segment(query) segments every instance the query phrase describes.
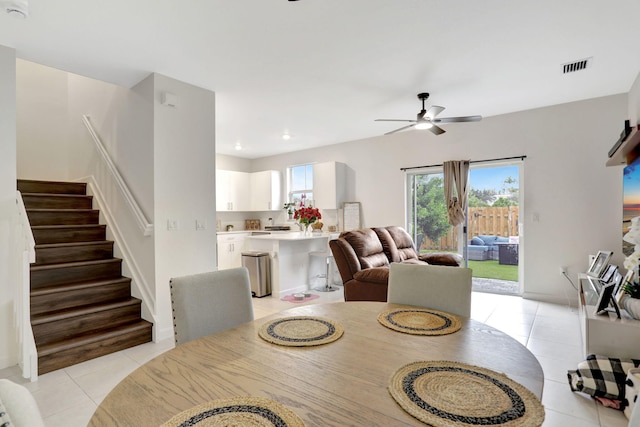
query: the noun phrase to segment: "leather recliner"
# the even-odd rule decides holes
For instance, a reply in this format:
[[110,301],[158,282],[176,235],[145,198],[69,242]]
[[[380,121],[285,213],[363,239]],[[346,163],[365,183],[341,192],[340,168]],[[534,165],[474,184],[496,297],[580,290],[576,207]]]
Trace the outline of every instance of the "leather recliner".
[[331,240],[329,244],[344,285],[344,293],[345,301],[387,301],[389,266],[391,262],[456,266],[460,266],[462,259],[461,255],[450,253],[438,253],[418,254],[414,247],[412,238],[402,227],[395,226],[360,229],[341,233],[338,239]]

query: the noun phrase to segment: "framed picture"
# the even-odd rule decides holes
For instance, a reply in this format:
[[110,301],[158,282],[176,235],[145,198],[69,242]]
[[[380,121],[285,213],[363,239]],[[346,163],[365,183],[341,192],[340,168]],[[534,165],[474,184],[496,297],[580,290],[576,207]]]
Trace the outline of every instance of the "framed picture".
[[621,303],[622,297],[625,295],[624,286],[627,283],[631,283],[633,280],[634,276],[634,272],[633,270],[629,270],[621,281],[615,293],[614,294],[614,298],[617,304],[620,305]]
[[598,301],[596,307],[595,313],[599,315],[602,314],[607,314],[607,308],[612,304],[619,318],[620,317],[618,305],[613,297],[613,290],[616,284],[612,283],[609,283],[604,285],[600,293]]
[[592,277],[599,278],[602,276],[605,270],[612,255],[612,251],[599,251],[591,264],[586,274]]
[[618,267],[614,265],[608,265],[608,266],[605,270],[601,278],[602,281],[606,283],[610,282],[614,277],[614,276],[617,271]]

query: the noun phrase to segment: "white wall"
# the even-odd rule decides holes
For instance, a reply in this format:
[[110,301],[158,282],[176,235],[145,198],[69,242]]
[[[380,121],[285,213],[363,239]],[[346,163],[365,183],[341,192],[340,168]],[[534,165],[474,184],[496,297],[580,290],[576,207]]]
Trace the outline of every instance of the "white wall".
[[[522,220],[525,229],[522,237],[523,283],[526,297],[565,303],[569,297],[575,304],[575,291],[560,273],[560,266],[567,266],[573,278],[587,268],[588,254],[601,250],[614,250],[613,262],[621,266],[622,167],[605,167],[608,151],[615,141],[628,114],[627,95],[612,96],[486,118],[482,122],[447,125],[447,133],[436,137],[429,132],[409,131],[276,156],[252,160],[252,170],[274,169],[284,171],[288,165],[332,160],[343,162],[354,172],[356,201],[362,204],[363,226],[405,225],[405,219],[403,167],[439,164],[447,160],[464,159],[478,160],[525,155],[523,191],[524,197]],[[539,216],[539,222],[532,221],[533,212]]]
[[[22,60],[19,69],[19,155],[17,161],[20,178],[79,180],[91,177],[98,183],[106,202],[101,212],[109,212],[116,222],[106,229],[110,235],[116,231],[126,239],[116,250],[116,256],[131,253],[130,262],[123,263],[123,274],[131,277],[134,270],[140,273],[140,280],[133,282],[133,295],[146,300],[148,307],[143,313],[147,319],[155,321],[154,338],[160,339],[173,336],[169,296],[169,279],[175,276],[214,270],[216,265],[215,160],[215,99],[213,93],[154,73],[130,89],[53,69]],[[91,122],[121,174],[149,220],[155,225],[154,236],[144,237],[136,226],[117,188],[99,158],[89,134],[82,122],[82,114],[91,116]],[[181,100],[177,109],[160,106],[160,95],[166,91],[175,94]],[[30,129],[41,117],[45,117],[40,126],[52,128],[53,137],[45,130]],[[166,225],[170,218],[181,223],[177,231],[168,232]],[[196,231],[196,219],[206,224],[206,230]],[[15,177],[12,181],[15,190]]]
[[0,369],[17,363],[18,352],[15,332],[13,325],[15,283],[20,266],[14,264],[13,247],[15,229],[17,225],[16,214],[16,75],[16,63],[15,50],[0,45]]
[[640,73],[639,73],[629,92],[628,99],[629,116],[631,127],[640,124]]
[[52,68],[39,66],[27,61],[17,60],[16,66],[17,116],[17,137],[20,142],[17,148],[17,175],[22,179],[36,179],[65,180],[69,179],[68,160],[68,150],[70,138],[68,124],[68,73]]
[[[154,73],[154,154],[155,216],[156,292],[159,333],[164,337],[167,333],[173,336],[169,286],[169,280],[173,277],[216,270],[215,160],[215,93]],[[168,92],[178,97],[179,102],[176,108],[160,105],[162,92]],[[178,221],[178,230],[168,231],[166,225],[168,220]],[[206,224],[206,230],[196,230],[196,220]]]

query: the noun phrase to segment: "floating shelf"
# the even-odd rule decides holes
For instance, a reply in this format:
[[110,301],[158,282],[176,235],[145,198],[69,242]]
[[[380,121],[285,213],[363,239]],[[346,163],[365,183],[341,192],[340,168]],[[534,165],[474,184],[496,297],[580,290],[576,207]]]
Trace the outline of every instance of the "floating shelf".
[[608,159],[605,166],[613,166],[626,165],[632,162],[637,158],[640,157],[640,126],[634,126],[626,140],[622,144],[616,151],[613,156]]

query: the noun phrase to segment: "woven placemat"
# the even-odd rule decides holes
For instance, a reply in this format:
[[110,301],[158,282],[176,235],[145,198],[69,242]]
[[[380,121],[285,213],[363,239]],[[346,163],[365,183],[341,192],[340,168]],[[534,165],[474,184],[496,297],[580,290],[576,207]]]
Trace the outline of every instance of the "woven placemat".
[[454,426],[461,427],[495,425],[514,427],[528,427],[541,426],[544,420],[544,408],[536,396],[523,386],[504,375],[491,370],[461,363],[446,361],[422,361],[409,364],[398,370],[390,379],[389,392],[399,405],[415,418],[435,427]]
[[267,398],[251,397],[239,397],[235,398],[215,400],[192,408],[179,413],[160,427],[221,427],[225,426],[288,427],[303,427],[304,423],[295,413],[278,402]]
[[330,343],[340,338],[343,334],[344,330],[341,325],[329,319],[311,316],[297,316],[291,317],[281,318],[267,322],[259,329],[259,336],[269,342],[280,345],[297,347],[306,346],[313,346]]
[[405,333],[417,335],[444,335],[453,333],[457,331],[461,328],[461,319],[452,314],[440,311],[428,309],[392,309],[383,312],[378,315],[378,321],[384,326],[393,330]]

